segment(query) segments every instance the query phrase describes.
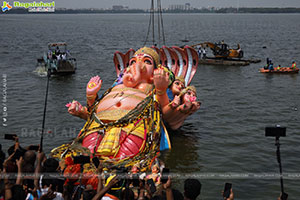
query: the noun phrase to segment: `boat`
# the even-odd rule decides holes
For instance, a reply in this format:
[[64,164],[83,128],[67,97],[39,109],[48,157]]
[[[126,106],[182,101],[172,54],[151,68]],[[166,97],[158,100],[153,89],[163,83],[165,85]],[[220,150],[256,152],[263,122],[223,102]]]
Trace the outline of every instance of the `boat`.
[[58,42],[54,43],[49,43],[48,46],[48,51],[47,53],[45,52],[42,58],[37,59],[37,66],[40,67],[44,67],[46,72],[50,70],[50,73],[56,75],[62,75],[71,74],[75,73],[76,69],[76,58],[72,57],[68,49],[67,48],[67,44],[64,42]]
[[273,70],[268,69],[260,68],[260,72],[263,73],[273,73],[288,74],[292,74],[297,73],[299,72],[299,68],[291,69],[293,68],[287,67],[281,67],[280,69],[276,69],[276,68]]
[[237,48],[235,49],[229,48],[229,45],[223,42],[222,43],[218,43],[204,42],[205,43],[201,43],[190,46],[194,48],[198,48],[201,46],[202,48],[209,47],[216,58],[223,59],[240,59],[242,58],[244,54],[239,44],[237,44]]

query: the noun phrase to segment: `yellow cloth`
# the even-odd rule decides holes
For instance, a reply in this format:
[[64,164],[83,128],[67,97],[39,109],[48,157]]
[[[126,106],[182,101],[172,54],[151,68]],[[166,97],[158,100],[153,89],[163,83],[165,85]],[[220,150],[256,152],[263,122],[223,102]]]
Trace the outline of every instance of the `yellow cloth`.
[[[144,140],[145,129],[144,126],[144,121],[142,118],[137,124],[131,123],[123,127],[115,127],[109,128],[105,130],[105,134],[95,154],[99,154],[105,156],[110,156],[115,155],[118,151],[119,145],[121,141],[120,140],[121,131],[123,131],[127,133],[127,135],[130,134],[137,136]],[[93,121],[91,125],[89,126],[88,130],[84,136],[85,137],[92,133],[93,133],[97,131],[102,130],[102,128],[96,128],[100,126],[99,125],[96,121]],[[150,123],[150,119],[146,118],[145,120],[145,124],[147,133],[149,133],[150,127],[151,129]]]
[[105,134],[99,146],[98,145],[97,153],[100,153],[101,155],[108,156],[113,155],[115,154],[117,149],[119,145],[120,134],[121,132],[121,128],[111,128],[110,131],[109,131],[106,133]]

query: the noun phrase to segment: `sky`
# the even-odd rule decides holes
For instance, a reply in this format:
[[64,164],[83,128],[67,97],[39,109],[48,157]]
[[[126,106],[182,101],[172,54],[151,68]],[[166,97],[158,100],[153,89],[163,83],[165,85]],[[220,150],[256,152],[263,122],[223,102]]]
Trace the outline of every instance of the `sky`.
[[[181,4],[190,3],[192,7],[196,8],[207,7],[267,7],[295,7],[300,8],[300,0],[161,0],[162,8],[168,8],[172,4]],[[150,8],[151,2],[150,0],[17,0],[20,2],[31,2],[35,1],[38,2],[42,1],[46,3],[46,2],[50,2],[55,1],[55,7],[58,8],[106,8],[104,9],[110,8],[114,5],[120,5],[127,6],[132,9],[133,8],[138,8],[145,9]],[[12,0],[5,0],[8,2],[12,3]],[[3,1],[4,0],[0,0],[1,6]]]

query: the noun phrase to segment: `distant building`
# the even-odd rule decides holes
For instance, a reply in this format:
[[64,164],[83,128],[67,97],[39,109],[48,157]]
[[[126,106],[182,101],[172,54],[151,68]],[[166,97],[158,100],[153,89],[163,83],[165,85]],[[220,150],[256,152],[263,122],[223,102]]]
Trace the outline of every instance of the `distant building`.
[[191,8],[191,7],[190,3],[185,3],[185,10],[190,10]]
[[113,5],[112,8],[112,10],[119,10],[117,11],[121,10],[124,10],[124,6],[120,5]]
[[184,5],[170,5],[169,8],[169,10],[184,10]]
[[191,4],[190,3],[187,3],[183,4],[175,4],[169,5],[169,9],[167,10],[191,10]]

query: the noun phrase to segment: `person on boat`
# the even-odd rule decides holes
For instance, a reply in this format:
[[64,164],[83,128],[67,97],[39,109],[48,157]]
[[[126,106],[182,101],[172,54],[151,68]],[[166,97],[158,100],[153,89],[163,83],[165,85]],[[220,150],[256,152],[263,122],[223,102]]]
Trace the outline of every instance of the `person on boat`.
[[202,51],[203,55],[203,59],[206,59],[206,51],[204,47]]
[[61,54],[58,54],[57,57],[57,61],[61,60]]
[[290,68],[292,69],[296,69],[297,67],[295,60],[294,62],[293,60],[292,65]]
[[266,65],[264,67],[265,70],[269,69],[269,67],[270,61],[268,57],[266,59]]
[[278,65],[278,68],[277,66],[276,71],[280,71],[281,69],[281,65]]
[[47,58],[50,59],[52,58],[52,50],[51,52],[49,49]]
[[273,63],[271,61],[269,65],[269,70],[272,71],[274,70]]
[[59,55],[60,54],[60,50],[58,46],[57,46],[55,51],[56,55]]
[[52,53],[52,58],[54,61],[57,57],[56,52],[55,54],[55,50],[53,50]]
[[66,59],[66,53],[65,52],[61,54],[62,60],[65,61]]
[[198,49],[198,54],[200,60],[201,58],[202,50],[201,45]]

